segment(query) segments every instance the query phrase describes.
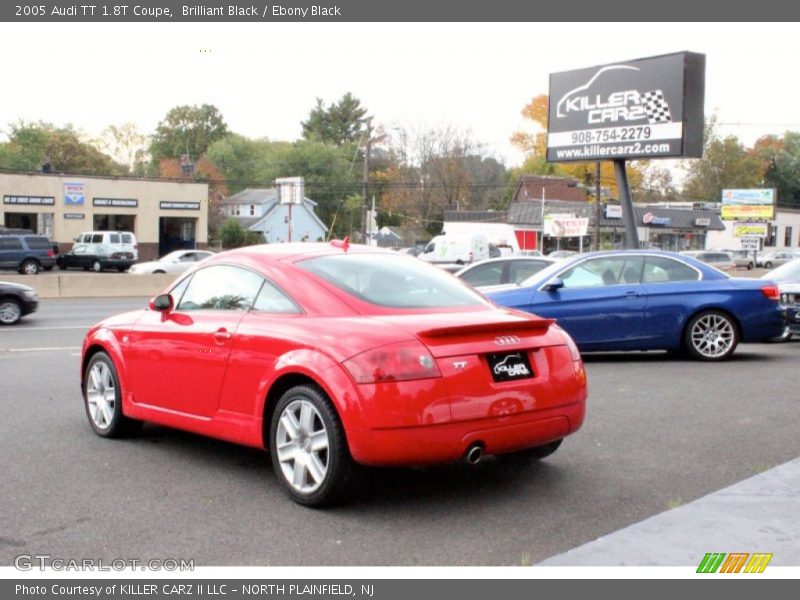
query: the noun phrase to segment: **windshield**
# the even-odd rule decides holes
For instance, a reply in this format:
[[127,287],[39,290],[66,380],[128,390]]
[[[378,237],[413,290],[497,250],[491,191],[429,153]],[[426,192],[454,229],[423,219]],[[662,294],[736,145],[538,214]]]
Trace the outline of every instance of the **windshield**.
[[309,258],[298,262],[297,266],[325,280],[350,295],[375,305],[391,308],[433,308],[475,306],[487,304],[482,296],[448,273],[413,257],[394,254],[364,254],[360,253]]
[[778,267],[762,276],[765,279],[775,280],[800,279],[800,258],[793,260]]

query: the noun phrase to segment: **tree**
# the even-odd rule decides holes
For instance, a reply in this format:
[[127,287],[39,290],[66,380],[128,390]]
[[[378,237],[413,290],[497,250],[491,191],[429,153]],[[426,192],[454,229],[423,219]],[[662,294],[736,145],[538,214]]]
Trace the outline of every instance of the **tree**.
[[504,175],[499,175],[499,164],[483,157],[482,147],[474,141],[470,132],[462,131],[450,126],[438,128],[424,128],[414,131],[400,130],[393,140],[390,150],[392,166],[377,175],[376,187],[381,191],[380,207],[389,214],[402,214],[408,224],[422,225],[431,235],[441,232],[444,210],[486,208],[488,202],[483,193],[492,190],[501,196],[505,186],[505,180],[498,189],[493,187],[499,178],[504,180]]
[[705,131],[705,141],[703,157],[699,159],[694,159],[684,167],[687,173],[683,187],[683,195],[689,198],[714,202],[721,202],[722,190],[733,188],[750,188],[757,187],[762,183],[764,175],[764,166],[762,161],[746,149],[736,136],[720,137],[716,130],[716,117],[707,120]]
[[82,134],[69,126],[58,128],[46,122],[30,123],[20,121],[9,126],[8,142],[0,144],[0,167],[12,170],[39,171],[47,158],[53,172],[80,174],[105,175],[125,175],[127,169],[83,139]]
[[[516,175],[529,174],[575,178],[589,189],[595,185],[595,162],[577,163],[557,163],[547,162],[546,157],[548,110],[548,95],[535,96],[522,110],[522,116],[533,123],[535,131],[519,131],[512,134],[511,141],[525,153],[526,158],[522,168],[516,171]],[[601,161],[601,186],[610,188],[612,196],[618,198],[619,196],[613,162],[609,161]],[[641,196],[637,193],[641,185],[643,177],[641,161],[627,163],[627,173],[630,187],[634,196]]]
[[756,141],[751,153],[760,162],[763,173],[762,187],[777,188],[777,199],[781,204],[796,207],[800,207],[800,133],[794,132],[786,132],[782,137],[772,136],[765,136]]
[[170,110],[162,121],[158,125],[149,148],[153,163],[157,165],[161,158],[179,158],[183,155],[188,154],[189,158],[194,161],[201,157],[214,142],[223,138],[228,134],[228,128],[222,116],[217,108],[211,105],[205,104],[201,106],[178,106]]
[[263,236],[259,233],[243,229],[236,219],[230,217],[222,225],[219,230],[219,236],[220,242],[223,248],[227,249],[263,243]]
[[129,173],[139,175],[145,175],[149,157],[147,149],[150,144],[150,137],[140,131],[135,124],[129,122],[121,125],[111,125],[105,128],[93,143],[98,149],[110,156],[118,163],[127,166]]
[[359,141],[363,132],[367,110],[358,99],[348,92],[336,103],[332,103],[326,108],[321,98],[317,98],[315,107],[310,111],[308,119],[301,123],[303,132],[303,138],[309,141],[328,143],[338,146]]

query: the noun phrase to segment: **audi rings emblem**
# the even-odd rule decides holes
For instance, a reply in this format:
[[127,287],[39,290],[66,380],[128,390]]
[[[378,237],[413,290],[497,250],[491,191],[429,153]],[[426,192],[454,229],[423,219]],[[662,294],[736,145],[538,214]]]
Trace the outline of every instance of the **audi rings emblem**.
[[494,339],[495,344],[503,346],[514,345],[520,343],[520,338],[516,336],[510,335],[508,336],[499,336]]

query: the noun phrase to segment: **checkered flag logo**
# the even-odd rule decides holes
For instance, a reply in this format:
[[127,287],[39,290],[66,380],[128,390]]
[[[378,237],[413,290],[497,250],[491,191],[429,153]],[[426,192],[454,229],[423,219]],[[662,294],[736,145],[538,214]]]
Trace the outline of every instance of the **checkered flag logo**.
[[661,90],[655,90],[642,94],[643,104],[649,124],[668,123],[672,122],[672,117],[667,103]]

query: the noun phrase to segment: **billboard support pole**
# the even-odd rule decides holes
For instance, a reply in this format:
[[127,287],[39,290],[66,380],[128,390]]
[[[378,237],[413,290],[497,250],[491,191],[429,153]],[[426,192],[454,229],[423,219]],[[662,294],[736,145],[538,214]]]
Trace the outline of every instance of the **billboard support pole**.
[[635,219],[631,192],[626,170],[626,161],[622,159],[613,160],[620,201],[623,212],[623,219],[625,227],[625,248],[630,249],[639,249],[639,242]]

